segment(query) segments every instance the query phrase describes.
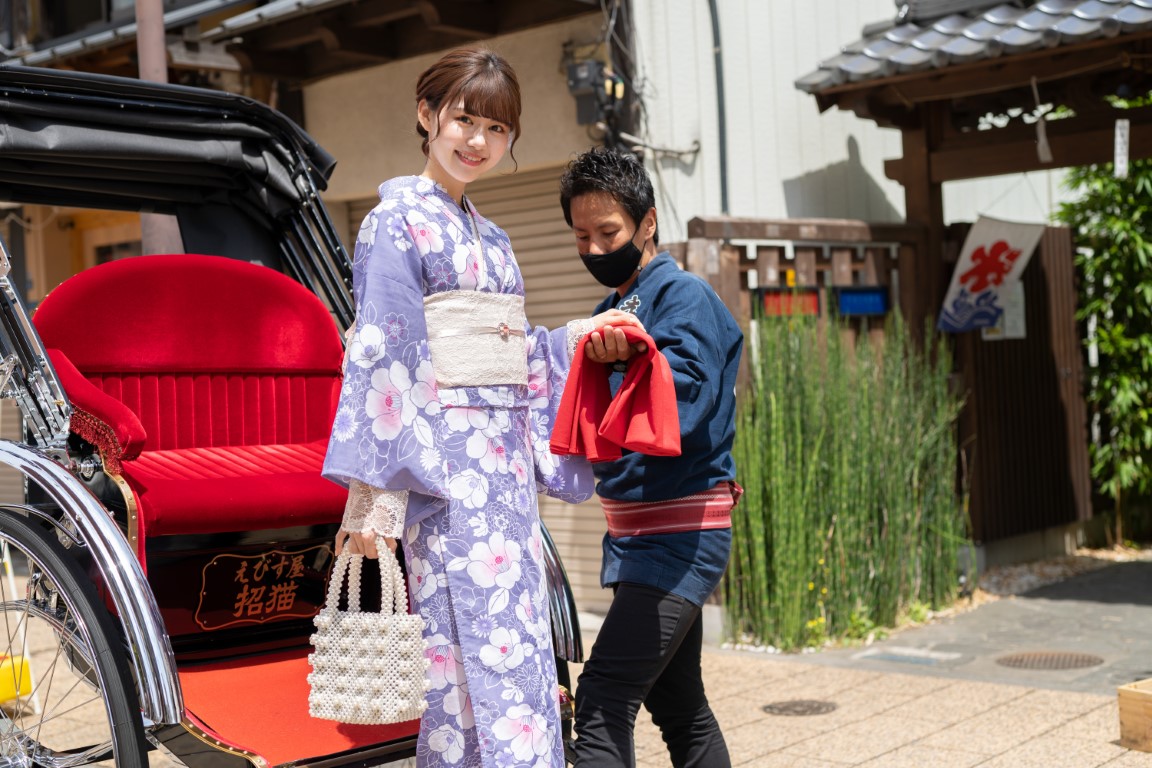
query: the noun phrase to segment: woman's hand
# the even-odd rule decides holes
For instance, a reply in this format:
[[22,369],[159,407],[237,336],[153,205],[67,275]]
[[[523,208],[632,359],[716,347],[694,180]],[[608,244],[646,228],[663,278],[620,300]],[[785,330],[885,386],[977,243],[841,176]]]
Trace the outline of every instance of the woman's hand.
[[[359,554],[371,559],[377,559],[379,555],[376,542],[379,535],[372,531],[351,533],[342,529],[337,534],[335,542],[336,554],[341,554],[346,547],[353,554]],[[388,547],[394,554],[397,548],[397,539],[389,537],[384,537]]]
[[345,342],[345,352],[342,358],[341,367],[341,376],[345,375],[351,352],[350,347],[356,331],[356,323],[354,322],[343,334]]
[[585,346],[585,354],[588,360],[599,363],[609,363],[628,360],[633,354],[646,352],[647,346],[643,343],[633,345],[629,343],[621,327],[630,325],[644,331],[644,326],[634,315],[615,309],[611,309],[590,318],[597,330],[593,332]]

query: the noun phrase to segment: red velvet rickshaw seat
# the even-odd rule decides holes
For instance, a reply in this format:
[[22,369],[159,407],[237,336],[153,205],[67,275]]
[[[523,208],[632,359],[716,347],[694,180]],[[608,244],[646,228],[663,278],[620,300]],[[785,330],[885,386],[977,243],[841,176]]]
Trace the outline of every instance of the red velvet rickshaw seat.
[[142,560],[147,536],[233,531],[339,522],[347,492],[319,475],[339,389],[342,346],[337,327],[321,300],[294,280],[266,267],[216,256],[158,255],[125,259],[93,267],[64,282],[42,301],[33,318],[74,408],[72,430],[99,448],[107,470],[124,478],[138,504],[138,553]]
[[[146,537],[276,528],[340,521],[347,491],[319,475],[340,387],[343,350],[337,327],[322,302],[303,286],[271,269],[213,256],[139,256],[94,267],[66,281],[42,301],[33,318],[74,408],[71,430],[99,448],[107,470],[124,478],[138,507],[138,555],[144,565]],[[206,662],[182,661],[180,674],[187,717],[223,743],[255,753],[274,766],[403,739],[416,732],[417,725],[349,726],[310,718],[307,706],[307,646]]]

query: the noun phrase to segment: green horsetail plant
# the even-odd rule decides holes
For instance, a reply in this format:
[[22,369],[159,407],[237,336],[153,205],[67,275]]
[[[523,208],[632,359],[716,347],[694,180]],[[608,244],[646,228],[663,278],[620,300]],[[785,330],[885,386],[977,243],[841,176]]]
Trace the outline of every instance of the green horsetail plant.
[[728,635],[736,641],[793,649],[861,635],[878,626],[894,626],[903,614],[919,605],[939,609],[954,600],[958,589],[958,553],[966,541],[966,521],[956,488],[957,454],[954,429],[962,402],[949,390],[950,360],[939,344],[926,354],[918,350],[898,316],[887,321],[882,344],[872,344],[864,334],[856,344],[846,340],[845,326],[835,319],[823,323],[812,317],[759,317],[749,335],[751,383],[741,402],[734,453],[745,496],[733,515],[733,553],[724,585]]

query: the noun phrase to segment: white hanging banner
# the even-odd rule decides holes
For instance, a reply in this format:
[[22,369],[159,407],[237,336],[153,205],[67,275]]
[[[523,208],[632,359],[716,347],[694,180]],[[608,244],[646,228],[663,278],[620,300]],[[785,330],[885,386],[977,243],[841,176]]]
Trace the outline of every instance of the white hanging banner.
[[1115,123],[1114,140],[1114,178],[1124,178],[1128,177],[1130,124],[1129,119],[1117,119]]
[[937,324],[938,329],[951,332],[962,332],[996,325],[1004,311],[1008,287],[1018,281],[1044,231],[1044,225],[1012,222],[981,216],[971,228],[962,248]]
[[1018,340],[1026,338],[1026,315],[1025,294],[1022,280],[1018,280],[1011,283],[1006,283],[1000,291],[1001,297],[1004,301],[1003,313],[998,319],[995,325],[980,329],[982,341]]

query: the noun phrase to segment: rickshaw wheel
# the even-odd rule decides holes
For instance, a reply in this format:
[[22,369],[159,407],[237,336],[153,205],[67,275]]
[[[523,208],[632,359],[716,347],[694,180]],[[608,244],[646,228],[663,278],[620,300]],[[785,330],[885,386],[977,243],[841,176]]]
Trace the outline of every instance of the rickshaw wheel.
[[148,765],[138,700],[123,640],[89,577],[59,541],[56,533],[33,519],[0,512],[0,556],[4,556],[0,586],[0,766],[42,766],[49,768],[95,765],[141,768]]

